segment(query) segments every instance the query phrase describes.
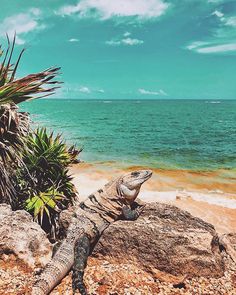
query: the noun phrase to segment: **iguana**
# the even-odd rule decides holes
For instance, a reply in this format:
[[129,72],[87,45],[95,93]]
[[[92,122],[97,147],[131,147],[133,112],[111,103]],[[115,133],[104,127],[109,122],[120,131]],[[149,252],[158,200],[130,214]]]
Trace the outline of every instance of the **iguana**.
[[143,205],[137,205],[135,209],[134,202],[139,192],[141,185],[151,177],[152,173],[150,170],[141,170],[128,173],[110,182],[93,194],[92,194],[79,205],[74,210],[72,219],[68,229],[66,237],[58,248],[51,260],[45,267],[41,274],[36,280],[33,286],[32,295],[44,295],[49,293],[66,275],[73,266],[72,282],[73,294],[77,294],[86,295],[87,293],[83,280],[84,271],[86,266],[88,256],[104,230],[112,223],[120,219],[131,220],[135,220],[140,214],[143,208]]

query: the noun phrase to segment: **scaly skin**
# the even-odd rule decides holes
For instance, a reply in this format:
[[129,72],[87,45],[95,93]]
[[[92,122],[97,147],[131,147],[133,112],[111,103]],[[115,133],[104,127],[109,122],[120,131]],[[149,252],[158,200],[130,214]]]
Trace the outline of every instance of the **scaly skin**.
[[86,295],[87,293],[83,280],[84,270],[86,266],[87,260],[91,250],[105,229],[112,223],[120,219],[135,220],[141,213],[143,206],[139,206],[135,209],[132,209],[132,205],[136,198],[143,183],[151,177],[152,172],[148,170],[141,170],[128,173],[110,182],[95,193],[91,195],[74,210],[74,215],[68,229],[67,236],[60,246],[50,262],[46,266],[34,285],[32,291],[32,295],[44,295],[49,294],[52,289],[63,279],[73,266],[72,284],[73,294],[77,294]]

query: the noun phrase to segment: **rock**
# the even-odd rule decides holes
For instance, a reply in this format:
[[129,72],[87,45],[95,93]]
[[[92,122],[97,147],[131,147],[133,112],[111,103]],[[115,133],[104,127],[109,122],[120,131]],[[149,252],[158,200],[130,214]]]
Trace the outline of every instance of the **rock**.
[[221,249],[221,250],[225,250],[234,262],[236,263],[236,233],[230,233],[228,234],[224,234],[219,237],[219,243],[222,248]]
[[212,245],[216,235],[214,227],[200,219],[194,217],[186,211],[183,211],[174,206],[158,203],[152,203],[147,205],[141,216],[135,221],[118,221],[110,226],[103,234],[99,242],[94,249],[92,256],[107,260],[115,261],[119,263],[130,263],[138,265],[141,269],[153,273],[158,279],[177,283],[187,277],[194,277],[198,276],[207,277],[219,277],[223,275],[224,271],[224,264],[218,247]]
[[6,204],[0,204],[0,258],[6,259],[6,255],[13,254],[17,258],[22,260],[30,267],[42,267],[50,260],[52,247],[46,236],[46,234],[37,223],[33,222],[31,215],[24,210],[12,211],[10,206]]
[[[145,210],[136,222],[121,221],[114,224],[106,231],[96,247],[93,256],[89,257],[84,279],[89,294],[105,295],[114,294],[164,294],[168,295],[177,294],[236,294],[236,265],[224,250],[221,254],[225,263],[225,271],[223,277],[217,278],[216,271],[221,277],[223,266],[222,259],[219,253],[219,239],[215,234],[214,227],[200,219],[192,217],[189,213],[167,205],[154,203],[146,206]],[[0,295],[21,294],[31,294],[31,288],[34,280],[32,269],[26,268],[19,259],[9,260],[9,250],[0,256]],[[3,219],[10,220],[10,216],[20,215],[22,219],[17,219],[19,224],[32,224],[32,217],[23,211],[12,212],[9,206],[0,205],[0,228],[3,223]],[[51,293],[51,295],[66,294],[72,294],[71,285],[71,271]],[[68,226],[73,210],[63,211],[61,222],[65,232]],[[42,234],[40,227],[34,222],[39,232],[35,234],[35,238]],[[183,280],[186,275],[193,278]],[[3,236],[1,228],[0,230],[0,240]],[[211,249],[211,240],[214,236],[212,243],[213,253]],[[0,253],[3,247],[0,241]],[[210,269],[207,274],[206,269],[209,265]],[[215,278],[207,278],[215,275]],[[231,243],[235,246],[232,238]],[[23,235],[22,240],[26,240]],[[183,240],[183,244],[178,243]]]

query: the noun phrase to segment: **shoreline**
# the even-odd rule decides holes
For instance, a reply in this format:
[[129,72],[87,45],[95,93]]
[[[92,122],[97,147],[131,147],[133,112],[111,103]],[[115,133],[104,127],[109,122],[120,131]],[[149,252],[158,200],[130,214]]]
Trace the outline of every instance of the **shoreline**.
[[[148,182],[144,184],[139,196],[142,201],[150,203],[153,202],[161,202],[173,205],[187,211],[193,215],[213,224],[218,232],[223,233],[235,231],[236,225],[236,193],[236,184],[235,180],[236,174],[234,171],[221,170],[212,172],[201,172],[182,170],[173,170],[153,169],[153,176]],[[98,164],[82,163],[74,165],[70,168],[70,172],[74,178],[73,182],[77,189],[82,200],[105,184],[111,179],[128,171],[148,168],[146,167],[134,166],[127,168],[116,165],[113,163],[102,163]]]
[[103,178],[109,180],[117,175],[131,171],[136,170],[149,169],[153,171],[153,176],[144,186],[147,190],[154,191],[181,191],[179,192],[189,191],[218,194],[226,194],[230,197],[236,200],[236,170],[224,169],[220,169],[212,171],[199,171],[183,169],[172,169],[154,168],[149,166],[133,165],[129,166],[119,162],[111,161],[106,162],[99,162],[95,163],[83,162],[71,166],[70,171],[71,174],[76,176],[81,173],[84,174],[90,174],[92,179]]

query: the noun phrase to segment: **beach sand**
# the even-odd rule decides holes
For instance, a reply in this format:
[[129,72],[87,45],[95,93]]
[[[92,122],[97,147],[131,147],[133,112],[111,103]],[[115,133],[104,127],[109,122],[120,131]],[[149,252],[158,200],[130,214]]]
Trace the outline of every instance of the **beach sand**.
[[[162,202],[174,205],[189,212],[193,215],[213,224],[219,233],[223,233],[234,232],[236,227],[236,172],[224,170],[209,172],[196,172],[184,170],[169,170],[153,169],[153,176],[148,182],[144,184],[138,197],[143,201],[148,202]],[[90,194],[100,188],[111,179],[120,175],[128,171],[139,169],[145,169],[145,167],[133,167],[125,168],[118,164],[110,163],[103,163],[95,164],[81,163],[71,167],[70,171],[74,178],[73,181],[80,195],[81,201]]]

